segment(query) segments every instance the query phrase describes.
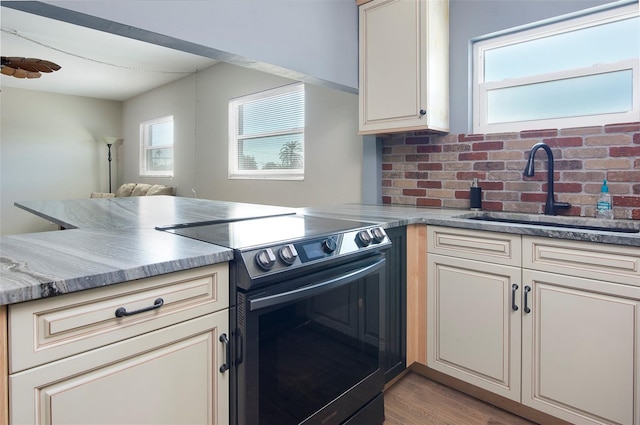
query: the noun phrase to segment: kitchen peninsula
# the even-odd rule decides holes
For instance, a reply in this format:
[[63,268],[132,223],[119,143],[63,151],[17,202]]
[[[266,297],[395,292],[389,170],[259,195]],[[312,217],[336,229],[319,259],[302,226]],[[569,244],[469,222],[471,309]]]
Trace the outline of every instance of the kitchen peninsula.
[[[227,278],[221,266],[233,259],[233,252],[229,249],[155,230],[157,226],[297,213],[305,215],[375,223],[387,229],[407,226],[407,365],[422,374],[434,369],[515,402],[502,406],[525,416],[533,410],[522,412],[517,406],[528,403],[525,397],[526,384],[515,378],[521,363],[507,365],[508,376],[502,378],[510,392],[481,385],[472,370],[475,365],[460,363],[467,373],[442,369],[440,359],[448,347],[445,341],[427,339],[434,323],[451,322],[455,317],[445,315],[451,305],[447,298],[426,297],[427,291],[447,289],[438,271],[450,273],[484,273],[478,284],[488,283],[482,303],[469,300],[470,305],[492,304],[491,323],[525,331],[534,315],[557,311],[545,308],[543,295],[553,301],[569,300],[573,306],[567,317],[600,317],[579,302],[590,298],[596,307],[615,306],[615,316],[625,341],[638,332],[629,327],[628,309],[640,303],[638,276],[640,265],[640,241],[640,222],[616,220],[612,223],[630,232],[618,232],[477,220],[472,217],[500,218],[500,214],[389,205],[350,204],[326,207],[290,208],[161,196],[152,198],[96,199],[63,201],[21,202],[20,207],[68,230],[1,237],[0,304],[5,331],[7,305],[20,306],[31,300],[64,303],[69,292],[69,298],[93,293],[83,290],[93,288],[97,291],[157,290],[168,285],[167,276],[203,269],[200,273],[177,281],[190,287],[206,287],[201,296],[203,304],[198,306],[201,317],[222,313],[222,305],[214,306],[210,281],[223,285]],[[601,409],[599,403],[592,403],[596,416],[621,411],[623,416],[608,415],[621,423],[636,423],[637,401],[625,399],[630,384],[632,389],[640,381],[637,365],[628,366],[627,351],[622,352],[620,361],[606,368],[618,382],[618,376],[631,377],[621,388],[608,387],[620,402]],[[522,337],[504,334],[506,339],[495,346],[513,348],[507,359],[519,358],[532,350],[519,344]],[[222,324],[209,330],[195,318],[181,317],[194,328],[189,332],[211,332],[210,345],[228,325]],[[485,365],[504,360],[488,347],[475,346],[473,350]],[[553,217],[561,225],[603,224],[597,220],[574,217]],[[594,344],[604,347],[597,339],[612,334],[608,329],[595,329]],[[432,316],[435,308],[428,309],[427,300],[440,302],[439,310],[443,316]],[[503,279],[501,269],[515,273],[514,282]],[[559,372],[548,368],[537,373],[545,378]],[[525,285],[533,287],[532,298],[522,297]],[[176,320],[163,323],[166,329],[182,326]],[[443,347],[442,352],[427,354],[427,347]],[[54,329],[62,323],[54,317],[48,322]],[[500,289],[496,300],[490,297],[497,283]],[[78,305],[92,306],[92,300],[83,298]],[[536,370],[536,359],[528,359],[528,366]],[[224,352],[211,356],[224,363]],[[521,312],[531,307],[534,314],[519,316]],[[503,213],[511,218],[524,218],[522,214]],[[513,283],[520,283],[519,293],[510,288]],[[555,394],[561,402],[567,403],[563,393]],[[154,333],[140,334],[141,342]],[[564,319],[556,329],[568,328]],[[151,282],[148,287],[135,287],[142,282]],[[545,216],[526,216],[530,220],[541,219]],[[581,401],[569,400],[582,409]],[[445,330],[454,335],[456,328],[451,327]],[[533,409],[544,411],[539,405],[533,404]],[[553,409],[548,414],[562,417]],[[456,274],[446,278],[457,282]],[[515,317],[511,302],[519,311]],[[508,307],[500,307],[508,297]],[[554,292],[555,284],[564,290]],[[487,373],[479,367],[479,376]],[[53,363],[66,361],[61,357]],[[614,326],[604,321],[603,326]]]

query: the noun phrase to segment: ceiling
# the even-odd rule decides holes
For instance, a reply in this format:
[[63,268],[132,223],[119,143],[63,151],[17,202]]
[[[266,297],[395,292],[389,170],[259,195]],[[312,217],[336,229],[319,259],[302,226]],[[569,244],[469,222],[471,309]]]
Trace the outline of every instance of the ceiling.
[[2,56],[36,58],[51,61],[61,66],[61,70],[44,75],[37,79],[21,79],[1,74],[0,86],[111,100],[122,101],[209,67],[218,62],[212,59],[147,43],[140,41],[59,21],[5,7],[1,7],[0,19],[2,31],[0,41]]

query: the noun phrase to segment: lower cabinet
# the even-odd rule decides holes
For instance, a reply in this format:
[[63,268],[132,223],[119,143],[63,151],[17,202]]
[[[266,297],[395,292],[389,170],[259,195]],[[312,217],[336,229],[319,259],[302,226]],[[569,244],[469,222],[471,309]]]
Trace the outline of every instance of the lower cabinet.
[[407,318],[406,314],[407,296],[407,230],[405,226],[386,229],[386,233],[392,242],[392,248],[387,251],[387,257],[385,288],[385,303],[386,309],[384,313],[385,329],[385,341],[384,360],[385,382],[389,382],[403,371],[406,367],[406,350]]
[[640,252],[637,248],[554,240],[550,242],[544,238],[434,227],[428,227],[427,267],[427,366],[431,368],[574,424],[615,424],[640,425],[640,266]]
[[531,288],[529,303],[530,312],[523,315],[522,330],[522,403],[575,424],[640,424],[640,288],[531,270],[523,270],[524,285]]
[[9,306],[9,424],[93,424],[229,424],[229,372],[223,366],[228,360],[226,338],[229,332],[228,287],[228,265],[222,264],[137,281]]
[[434,254],[428,254],[429,283],[427,290],[427,339],[427,365],[431,368],[516,401],[520,401],[520,348],[521,334],[520,327],[521,317],[519,312],[513,312],[510,297],[513,285],[520,281],[520,268],[479,262]]
[[158,331],[12,375],[10,379],[10,416],[12,424],[105,424],[227,424],[228,420],[228,375],[219,373],[218,368],[225,360],[224,351],[219,341],[219,335],[228,332],[228,311],[221,311]]

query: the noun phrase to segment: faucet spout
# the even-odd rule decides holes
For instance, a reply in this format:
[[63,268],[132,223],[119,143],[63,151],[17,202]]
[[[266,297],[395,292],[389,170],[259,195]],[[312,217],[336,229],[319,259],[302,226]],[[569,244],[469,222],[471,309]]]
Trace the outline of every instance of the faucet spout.
[[525,177],[531,177],[535,174],[534,163],[535,153],[541,148],[547,153],[547,183],[548,181],[547,195],[544,214],[547,215],[556,215],[557,209],[570,209],[571,204],[564,202],[556,202],[554,192],[554,161],[553,154],[549,146],[541,142],[536,144],[531,148],[529,156],[523,175]]

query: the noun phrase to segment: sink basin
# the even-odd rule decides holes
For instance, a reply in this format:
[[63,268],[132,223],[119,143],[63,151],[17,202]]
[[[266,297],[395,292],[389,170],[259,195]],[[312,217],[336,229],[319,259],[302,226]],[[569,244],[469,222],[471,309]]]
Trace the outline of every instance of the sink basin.
[[640,223],[617,221],[613,224],[605,220],[595,219],[580,217],[546,216],[511,213],[473,213],[455,217],[472,220],[538,226],[567,228],[568,229],[588,230],[601,231],[624,233],[640,233]]

